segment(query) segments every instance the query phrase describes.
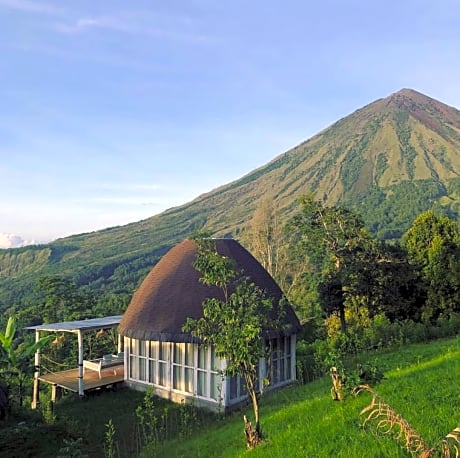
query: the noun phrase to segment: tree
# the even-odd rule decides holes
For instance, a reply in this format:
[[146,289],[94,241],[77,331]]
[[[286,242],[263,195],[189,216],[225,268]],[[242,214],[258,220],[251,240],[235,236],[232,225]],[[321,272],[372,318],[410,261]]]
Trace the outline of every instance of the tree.
[[275,280],[296,310],[297,314],[304,323],[319,314],[313,311],[311,282],[306,282],[305,278],[311,269],[310,263],[306,262],[304,257],[300,261],[300,253],[294,249],[296,245],[296,233],[287,230],[285,225],[281,224],[280,212],[279,208],[271,197],[263,198],[257,206],[249,223],[242,236],[243,242],[254,256]]
[[16,321],[15,317],[9,317],[5,332],[0,334],[0,352],[1,374],[6,378],[11,380],[17,385],[19,404],[21,407],[23,403],[25,380],[31,368],[30,357],[39,349],[40,349],[50,342],[54,337],[51,335],[43,337],[34,343],[30,344],[24,342],[19,344],[15,339],[16,331]]
[[266,297],[263,291],[237,270],[233,260],[219,254],[212,240],[198,236],[195,240],[197,244],[197,254],[194,266],[201,274],[200,280],[203,284],[220,288],[223,293],[223,300],[213,297],[206,299],[203,303],[203,316],[198,319],[188,319],[183,328],[185,332],[189,332],[200,339],[203,345],[213,346],[218,357],[228,362],[224,371],[225,375],[234,376],[238,375],[243,378],[253,407],[255,426],[252,432],[252,442],[247,445],[253,447],[262,439],[259,415],[259,398],[263,384],[258,378],[258,366],[260,358],[266,355],[264,331],[280,329],[281,313],[275,313],[279,307],[274,307],[271,299]]
[[256,257],[261,264],[270,274],[274,278],[279,281],[278,275],[282,269],[285,256],[285,250],[282,226],[280,223],[277,210],[272,199],[267,198],[262,200],[255,210],[249,225],[248,243],[252,254]]
[[458,223],[447,217],[435,215],[433,211],[428,211],[418,216],[412,226],[403,237],[403,245],[407,251],[409,259],[419,270],[424,286],[426,298],[422,317],[429,319],[436,319],[440,314],[460,311],[460,234]]
[[417,272],[407,259],[407,252],[397,245],[389,245],[381,241],[374,241],[369,247],[367,255],[369,262],[363,263],[359,272],[359,278],[358,291],[362,298],[371,318],[376,315],[382,313],[391,321],[411,319],[416,321],[420,319],[420,308],[417,303],[420,297],[419,280]]
[[319,292],[323,308],[327,313],[338,312],[340,319],[342,332],[346,332],[345,308],[347,297],[357,294],[360,280],[359,273],[370,261],[372,241],[364,226],[362,219],[356,214],[342,207],[324,207],[321,202],[316,202],[311,194],[300,198],[301,211],[289,222],[290,229],[299,233],[299,245],[309,259],[317,266],[318,274],[321,279],[319,283]]

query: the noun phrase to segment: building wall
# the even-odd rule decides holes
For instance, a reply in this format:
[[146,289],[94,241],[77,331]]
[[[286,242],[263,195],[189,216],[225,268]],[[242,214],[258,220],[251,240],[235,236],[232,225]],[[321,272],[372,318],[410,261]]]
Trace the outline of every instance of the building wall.
[[[137,389],[145,389],[150,386],[154,386],[156,394],[176,402],[193,401],[196,405],[206,407],[219,412],[240,404],[247,399],[247,394],[242,380],[238,377],[222,377],[222,372],[225,368],[225,362],[216,357],[213,347],[207,348],[196,344],[150,341],[145,341],[124,337],[124,345],[126,362],[125,371],[125,381],[128,386]],[[272,349],[271,356],[267,360],[261,359],[259,363],[259,380],[269,379],[270,383],[266,389],[272,389],[291,383],[295,380],[295,335],[289,337],[273,339],[267,344]]]

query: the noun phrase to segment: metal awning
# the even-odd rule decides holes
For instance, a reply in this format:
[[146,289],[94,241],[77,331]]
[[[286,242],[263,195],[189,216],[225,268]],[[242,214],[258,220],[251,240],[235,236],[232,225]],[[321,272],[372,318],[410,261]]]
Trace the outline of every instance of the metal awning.
[[[40,339],[40,332],[67,332],[76,334],[78,338],[78,394],[83,397],[85,391],[83,372],[83,336],[86,332],[103,329],[109,329],[118,326],[122,318],[122,315],[104,317],[55,323],[26,327],[26,329],[35,331],[36,342]],[[40,349],[35,352],[35,363],[34,386],[32,408],[36,408],[38,403],[39,389],[40,363]],[[118,352],[121,352],[121,342],[120,335],[118,335]]]
[[38,331],[61,332],[70,332],[75,333],[101,329],[107,329],[115,327],[121,322],[122,315],[118,315],[116,316],[112,316],[82,320],[70,321],[26,327],[25,329]]

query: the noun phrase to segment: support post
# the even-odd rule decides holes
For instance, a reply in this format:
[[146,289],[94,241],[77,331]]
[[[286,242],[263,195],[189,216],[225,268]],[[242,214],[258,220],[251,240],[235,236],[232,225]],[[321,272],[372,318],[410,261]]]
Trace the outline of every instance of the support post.
[[[40,351],[38,348],[35,353],[34,360],[35,372],[34,372],[33,395],[31,406],[32,409],[36,409],[39,404],[39,386],[40,364]],[[36,329],[35,334],[35,341],[38,342],[40,338],[40,331]]]
[[121,336],[118,332],[118,341],[117,352],[120,353],[122,352],[122,345],[121,340]]
[[83,361],[83,338],[82,331],[78,329],[78,393],[80,397],[84,397],[84,382],[83,378],[84,374]]
[[61,387],[55,384],[52,385],[51,400],[54,404],[58,398],[59,400],[61,393]]

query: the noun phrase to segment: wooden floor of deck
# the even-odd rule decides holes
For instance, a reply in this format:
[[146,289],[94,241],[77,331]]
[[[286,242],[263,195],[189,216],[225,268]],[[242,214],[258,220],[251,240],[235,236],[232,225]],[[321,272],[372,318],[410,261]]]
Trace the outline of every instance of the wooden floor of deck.
[[[110,368],[102,371],[100,379],[98,372],[86,369],[84,372],[83,382],[84,380],[84,391],[86,392],[124,381],[124,369],[123,364],[119,366]],[[46,383],[54,385],[73,392],[78,393],[78,368],[76,368],[60,372],[40,375],[39,380]]]

